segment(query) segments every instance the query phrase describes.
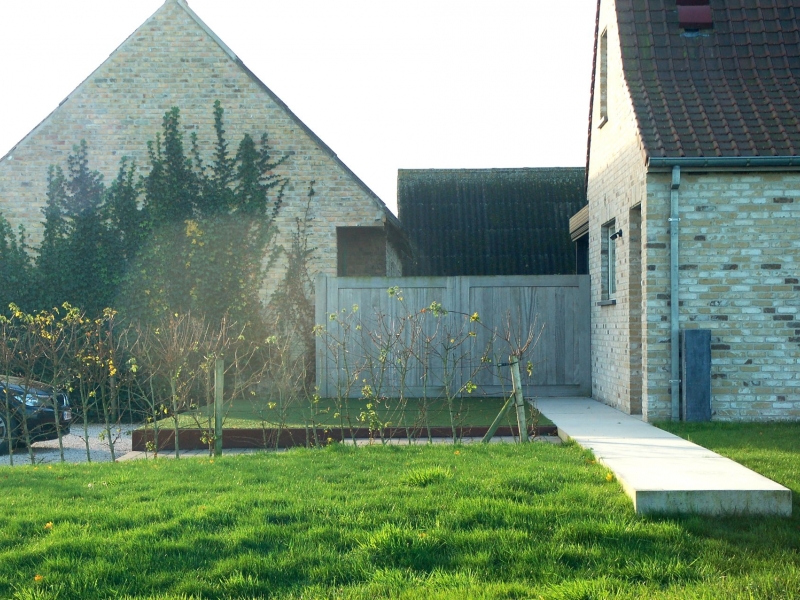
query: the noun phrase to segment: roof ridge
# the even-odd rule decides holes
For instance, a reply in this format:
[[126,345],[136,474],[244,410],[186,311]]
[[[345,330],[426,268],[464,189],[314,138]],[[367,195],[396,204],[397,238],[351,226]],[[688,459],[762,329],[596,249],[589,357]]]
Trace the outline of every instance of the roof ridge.
[[237,61],[239,60],[238,56],[218,37],[214,32],[190,7],[186,0],[166,0],[164,5],[171,3],[177,4],[187,12],[187,13],[204,31],[210,37],[226,52],[232,60]]

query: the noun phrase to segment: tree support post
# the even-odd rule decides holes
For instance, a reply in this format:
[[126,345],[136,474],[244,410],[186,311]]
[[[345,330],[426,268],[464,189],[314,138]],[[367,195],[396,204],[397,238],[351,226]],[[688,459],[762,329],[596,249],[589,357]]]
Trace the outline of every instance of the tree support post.
[[499,426],[512,404],[516,404],[514,395],[512,394],[506,401],[500,412],[498,414],[482,439],[482,443],[488,443],[494,435]]
[[488,443],[494,435],[502,420],[513,404],[516,409],[519,433],[521,442],[529,442],[525,412],[525,404],[522,391],[521,380],[519,369],[519,358],[511,355],[509,364],[502,363],[497,366],[511,366],[513,388],[511,397],[509,397],[489,428],[482,440],[482,443]]
[[529,442],[525,411],[525,404],[523,396],[519,366],[519,358],[516,356],[510,356],[510,364],[512,375],[513,387],[517,416],[519,434],[521,442]]
[[214,445],[214,455],[218,457],[222,455],[223,394],[224,388],[224,359],[217,358],[215,362],[214,399],[214,424],[215,428]]

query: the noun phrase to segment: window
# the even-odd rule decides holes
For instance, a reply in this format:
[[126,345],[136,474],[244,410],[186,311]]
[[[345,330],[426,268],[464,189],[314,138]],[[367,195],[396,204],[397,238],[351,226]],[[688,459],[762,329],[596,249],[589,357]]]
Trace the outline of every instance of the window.
[[601,253],[602,300],[609,300],[613,299],[616,293],[616,243],[622,234],[621,230],[617,230],[615,219],[602,226]]
[[599,60],[599,87],[600,121],[597,128],[602,127],[608,120],[608,109],[607,105],[608,101],[608,41],[607,30],[604,30],[600,37]]
[[616,292],[616,242],[615,244],[617,234],[614,230],[613,224],[609,233],[608,250],[608,280],[607,285],[609,297],[613,297]]

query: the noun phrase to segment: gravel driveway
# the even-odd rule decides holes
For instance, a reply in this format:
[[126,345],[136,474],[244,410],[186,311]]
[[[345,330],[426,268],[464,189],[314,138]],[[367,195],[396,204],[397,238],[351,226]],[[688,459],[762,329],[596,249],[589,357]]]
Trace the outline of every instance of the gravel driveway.
[[[65,461],[72,463],[87,462],[83,428],[82,424],[76,424],[72,429],[72,433],[63,438]],[[112,460],[108,442],[105,438],[104,426],[99,425],[89,425],[88,432],[91,460],[95,462],[106,462]],[[33,443],[32,447],[37,464],[44,463],[56,463],[60,461],[60,457],[58,440]],[[117,459],[131,451],[131,433],[138,425],[125,424],[113,427],[115,453]],[[14,465],[30,464],[27,448],[19,448],[13,453]],[[8,454],[0,456],[0,466],[8,466],[11,462]]]

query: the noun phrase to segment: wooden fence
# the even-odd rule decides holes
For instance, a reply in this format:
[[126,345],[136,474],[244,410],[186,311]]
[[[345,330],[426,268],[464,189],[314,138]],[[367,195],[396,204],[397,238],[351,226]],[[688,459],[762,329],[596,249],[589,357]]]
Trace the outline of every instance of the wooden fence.
[[395,397],[402,386],[405,397],[436,397],[447,388],[464,392],[468,386],[474,395],[507,396],[511,386],[507,362],[511,349],[522,345],[531,331],[535,341],[521,358],[525,396],[586,396],[591,395],[589,275],[573,276],[423,277],[394,278],[318,277],[316,283],[316,320],[318,324],[316,376],[321,397],[361,397],[367,384],[374,394]]

